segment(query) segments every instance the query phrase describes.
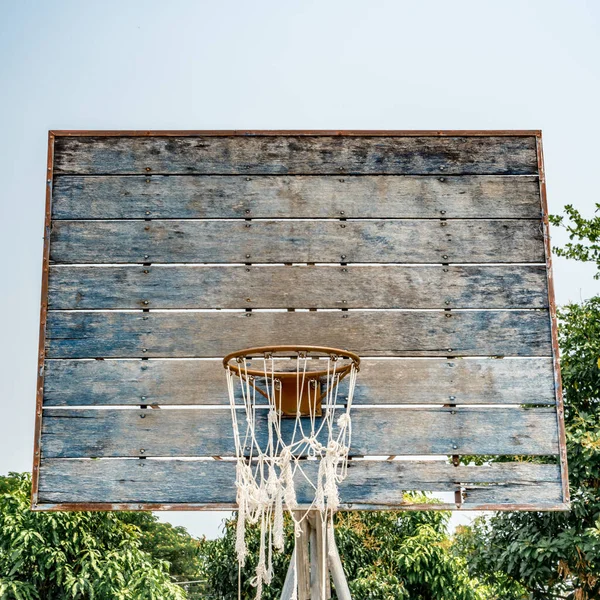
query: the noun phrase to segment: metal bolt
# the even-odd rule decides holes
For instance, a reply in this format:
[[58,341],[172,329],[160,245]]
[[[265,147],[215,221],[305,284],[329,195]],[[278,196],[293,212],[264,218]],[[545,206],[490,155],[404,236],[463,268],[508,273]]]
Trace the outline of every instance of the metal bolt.
[[144,255],[144,258],[147,259],[149,258],[149,255],[145,254],[147,255]]
[[454,410],[452,410],[451,413],[452,415],[456,415],[456,411]]
[[251,302],[251,298],[246,298],[246,302]]
[[146,347],[145,349],[144,347],[142,350],[143,353],[146,353],[147,351]]
[[149,303],[149,301],[148,300],[144,300],[143,303],[144,305],[148,305]]
[[142,419],[146,417],[146,416],[143,412],[141,415],[140,413],[140,418],[142,418]]
[[341,224],[340,226],[341,228],[345,228],[347,226],[345,224]]
[[343,302],[344,304],[348,302],[346,300],[342,300],[342,304]]
[[152,181],[149,179],[144,180],[147,182],[145,183],[149,183]]
[[149,270],[145,269],[143,271],[144,274],[148,274],[149,272]]
[[346,318],[349,316],[345,314],[341,316],[343,317],[341,318]]
[[448,255],[443,255],[442,258],[444,259],[448,259]]
[[250,177],[246,177],[246,181],[251,181],[251,178]]
[[443,165],[441,167],[440,165],[440,170],[445,170],[446,167]]
[[[440,182],[444,182],[445,180],[445,178],[444,177],[440,177],[439,180]],[[441,168],[444,169],[444,167]]]
[[456,397],[451,395],[450,397],[449,395],[449,400],[452,401],[453,401],[457,398]]
[[145,213],[146,215],[150,215],[152,213],[149,211],[145,211]]
[[145,231],[149,231],[150,229],[150,227],[149,226],[145,226],[144,229]]
[[441,210],[440,213],[442,214],[446,214],[446,210]]
[[148,172],[152,170],[150,167],[146,167],[145,170]]
[[246,313],[246,317],[251,317],[252,316],[251,313]]
[[451,352],[453,351],[452,348],[447,348],[449,349],[446,351]]
[[250,228],[251,226],[252,225],[248,223],[246,224],[245,225],[246,228]]
[[342,179],[339,179],[339,182],[343,182],[346,180]]
[[340,214],[343,215],[346,213],[344,211],[340,211]]
[[341,255],[341,258],[342,260],[346,258],[346,255]]
[[444,316],[447,318],[450,318],[452,315],[448,313]]
[[250,272],[250,269],[248,268],[246,268],[246,272]]
[[448,270],[449,269],[445,268],[444,267],[443,272],[448,272]]
[[441,226],[445,226],[448,224],[444,221],[442,221],[441,224]]
[[53,181],[50,179],[48,179],[47,182],[49,184]]
[[446,305],[449,305],[450,303],[447,299],[445,302]]
[[245,212],[247,214],[249,214],[251,211],[251,209],[246,209]]
[[349,270],[346,268],[342,268],[341,270],[342,272],[346,272]]
[[143,454],[145,453],[145,449],[141,448],[143,449],[140,449],[140,453]]
[[459,447],[455,444],[452,445],[453,449],[457,449]]

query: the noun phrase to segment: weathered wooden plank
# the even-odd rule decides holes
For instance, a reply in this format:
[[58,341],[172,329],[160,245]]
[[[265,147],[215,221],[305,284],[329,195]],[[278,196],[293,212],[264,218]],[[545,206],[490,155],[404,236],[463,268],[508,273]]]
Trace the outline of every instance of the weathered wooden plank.
[[443,308],[546,308],[548,304],[546,269],[542,265],[479,266],[358,266],[257,266],[250,268],[243,266],[71,266],[61,265],[50,268],[48,301],[50,309],[88,309],[179,308],[196,309],[219,308],[233,309],[248,308],[398,308],[422,309]]
[[158,219],[213,218],[504,218],[541,218],[538,176],[456,176],[444,177],[422,176],[255,176],[250,178],[235,176],[149,176],[57,176],[54,182],[52,212],[54,219],[115,219],[148,218]]
[[52,228],[50,254],[51,261],[58,263],[300,263],[306,262],[363,263],[532,262],[544,262],[543,235],[540,220],[459,220],[437,221],[411,220],[344,221],[260,221],[248,222],[241,220],[218,221],[170,220],[140,221],[55,221]]
[[[366,359],[362,361],[354,397],[354,404],[555,404],[552,358],[507,359],[397,359]],[[227,405],[229,401],[226,392],[224,371],[220,360],[67,360],[47,360],[45,370],[44,406],[125,405]],[[341,393],[346,389],[342,381]]]
[[[549,455],[558,453],[558,438],[556,412],[551,408],[522,409],[518,407],[502,408],[459,407],[455,408],[428,408],[356,407],[352,413],[353,430],[350,453],[354,456],[456,454],[479,455]],[[226,408],[212,409],[119,409],[65,409],[49,408],[44,410],[42,429],[42,456],[47,458],[132,457],[164,457],[235,456],[230,410]],[[264,448],[267,441],[266,409],[257,412],[256,440]],[[290,438],[295,420],[282,420],[282,437]]]
[[417,174],[534,174],[537,170],[536,137],[385,137],[317,136],[313,137],[295,136],[225,137],[56,137],[54,150],[54,174],[170,174]]
[[508,504],[527,505],[533,503],[555,505],[563,502],[563,495],[561,485],[557,483],[540,483],[536,485],[532,483],[532,485],[512,485],[508,486],[494,485],[481,485],[469,487],[463,491],[465,503],[480,505],[495,504]]
[[197,358],[219,357],[241,348],[271,345],[300,344],[343,348],[365,356],[552,356],[549,311],[512,310],[508,311],[345,311],[247,312],[118,312],[50,311],[48,315],[46,347],[48,358],[140,358],[144,357]]
[[[119,503],[142,503],[146,502],[170,504],[187,503],[235,505],[235,463],[230,461],[132,460],[127,459],[105,460],[80,460],[46,459],[41,462],[39,498],[40,503],[102,502]],[[520,462],[510,463],[497,463],[481,466],[454,466],[446,462],[430,461],[366,461],[350,461],[347,478],[340,486],[340,497],[345,506],[365,503],[379,504],[385,507],[404,504],[403,492],[409,490],[443,492],[465,489],[465,508],[481,499],[482,503],[498,502],[517,490],[519,503],[531,503],[533,499],[542,504],[548,500],[546,494],[542,499],[538,495],[538,487],[553,491],[551,502],[561,502],[560,473],[557,465],[545,465]],[[308,503],[312,500],[310,487],[299,476],[296,483],[299,503]],[[484,492],[472,488],[491,483]],[[306,464],[309,473],[314,465]]]

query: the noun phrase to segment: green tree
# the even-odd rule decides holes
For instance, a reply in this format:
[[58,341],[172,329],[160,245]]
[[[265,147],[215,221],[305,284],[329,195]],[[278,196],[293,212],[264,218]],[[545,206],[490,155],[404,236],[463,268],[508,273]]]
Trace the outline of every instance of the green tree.
[[117,513],[101,512],[35,512],[29,509],[30,475],[12,473],[0,478],[0,599],[8,600],[182,600],[186,597],[183,589],[171,581],[166,562],[155,558],[142,549],[143,534],[138,526],[124,522]]
[[[119,519],[127,523],[137,526],[142,532],[141,540],[141,549],[157,559],[168,562],[171,578],[178,582],[201,580],[200,548],[202,541],[191,536],[184,527],[174,526],[169,523],[161,522],[152,512],[124,512],[118,513]],[[190,598],[194,598],[194,594],[189,594]]]
[[[340,512],[335,517],[336,538],[351,591],[353,600],[484,600],[483,589],[469,576],[465,560],[451,552],[451,541],[447,533],[448,512],[435,511],[413,512],[367,512]],[[235,517],[225,522],[224,535],[216,540],[205,540],[201,546],[206,583],[206,598],[212,600],[237,600],[238,578],[235,550]],[[274,581],[263,593],[264,600],[274,600],[279,597],[293,548],[292,522],[286,520],[286,545],[283,553],[274,553]],[[259,527],[248,526],[247,535],[249,554],[247,563],[241,574],[242,598],[253,599],[255,591],[250,584],[258,557]],[[427,499],[419,497],[420,502]]]
[[[565,215],[555,216],[549,217],[552,224],[563,227],[568,231],[570,241],[564,247],[554,248],[555,253],[560,256],[585,262],[593,262],[596,264],[598,271],[595,276],[596,280],[600,278],[600,215],[589,219],[582,216],[580,212],[571,205],[565,205]],[[600,213],[600,203],[596,203],[596,213]]]
[[[576,600],[591,600],[600,597],[600,415],[598,409],[600,402],[600,296],[578,304],[570,304],[559,311],[559,336],[565,409],[565,422],[572,508],[570,512],[550,513],[499,513],[488,519],[478,519],[472,527],[461,530],[457,536],[457,546],[468,559],[471,573],[495,585],[522,585],[527,591],[525,597],[537,599],[566,598]],[[569,205],[566,209],[567,225],[571,242],[556,253],[575,259],[596,262],[600,270],[600,218],[585,219]],[[564,217],[554,217],[553,223],[565,225]]]

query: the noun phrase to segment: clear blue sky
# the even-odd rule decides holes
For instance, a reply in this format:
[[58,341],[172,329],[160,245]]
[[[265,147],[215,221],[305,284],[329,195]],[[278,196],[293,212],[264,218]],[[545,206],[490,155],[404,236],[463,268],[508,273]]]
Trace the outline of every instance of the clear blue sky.
[[[0,341],[0,473],[31,469],[42,244],[47,129],[543,129],[550,208],[554,213],[570,202],[591,216],[595,202],[599,201],[600,3],[592,0],[413,1],[295,0],[140,0],[64,1],[0,0]],[[557,300],[562,303],[600,293],[592,268],[556,261]],[[187,524],[192,532],[215,534],[220,515],[171,513],[167,519]]]

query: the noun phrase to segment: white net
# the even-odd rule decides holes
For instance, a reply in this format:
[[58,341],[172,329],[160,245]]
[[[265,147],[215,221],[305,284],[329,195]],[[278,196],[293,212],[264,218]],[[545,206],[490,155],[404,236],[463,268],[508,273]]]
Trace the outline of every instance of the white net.
[[236,479],[238,511],[236,549],[240,568],[244,566],[247,554],[245,531],[247,523],[260,524],[260,542],[258,563],[252,584],[257,588],[257,599],[261,598],[263,585],[271,582],[273,574],[272,559],[273,549],[281,551],[284,546],[284,510],[288,511],[294,522],[296,536],[300,535],[300,525],[310,509],[320,512],[323,530],[340,503],[338,485],[346,476],[352,429],[350,414],[359,362],[358,356],[323,348],[281,348],[275,349],[265,348],[243,351],[225,359],[226,372],[236,453]]

